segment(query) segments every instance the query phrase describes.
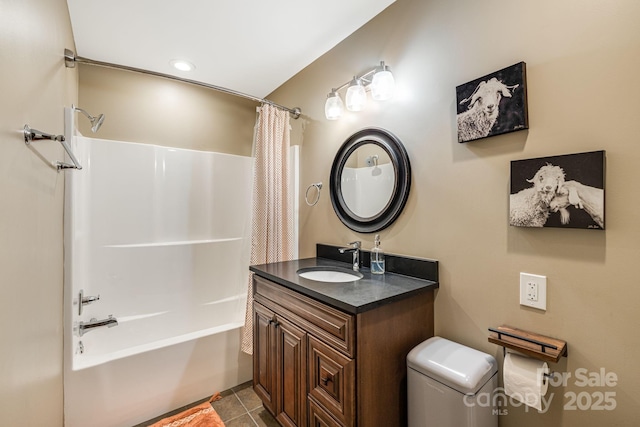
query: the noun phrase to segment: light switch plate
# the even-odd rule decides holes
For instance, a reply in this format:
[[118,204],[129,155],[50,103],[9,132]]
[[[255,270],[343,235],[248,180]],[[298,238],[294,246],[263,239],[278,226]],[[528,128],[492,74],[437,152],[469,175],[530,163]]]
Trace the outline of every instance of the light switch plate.
[[527,306],[546,311],[546,290],[547,280],[546,276],[542,276],[528,273],[520,273],[520,305]]

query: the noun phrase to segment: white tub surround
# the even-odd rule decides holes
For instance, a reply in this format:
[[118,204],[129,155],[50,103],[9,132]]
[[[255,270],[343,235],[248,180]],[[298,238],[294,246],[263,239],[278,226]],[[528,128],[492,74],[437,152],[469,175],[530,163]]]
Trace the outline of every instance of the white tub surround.
[[[81,426],[104,427],[130,426],[235,385],[251,378],[251,359],[239,352],[240,328],[244,322],[249,256],[249,241],[252,159],[248,157],[78,137],[73,137],[72,148],[84,169],[66,172],[65,239],[65,393],[65,425],[71,427]],[[80,323],[105,320],[112,315],[118,325],[81,330]],[[101,297],[80,309],[80,290],[84,298]]]

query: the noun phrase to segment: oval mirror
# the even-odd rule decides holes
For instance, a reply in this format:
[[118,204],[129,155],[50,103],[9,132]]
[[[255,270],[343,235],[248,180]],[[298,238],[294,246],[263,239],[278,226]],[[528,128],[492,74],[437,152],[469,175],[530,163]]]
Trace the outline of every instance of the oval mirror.
[[330,196],[333,207],[340,220],[353,231],[367,233],[378,231],[387,227],[398,217],[405,205],[410,190],[410,165],[407,153],[399,139],[386,130],[378,128],[366,128],[355,133],[346,140],[337,153],[332,166],[330,178]]

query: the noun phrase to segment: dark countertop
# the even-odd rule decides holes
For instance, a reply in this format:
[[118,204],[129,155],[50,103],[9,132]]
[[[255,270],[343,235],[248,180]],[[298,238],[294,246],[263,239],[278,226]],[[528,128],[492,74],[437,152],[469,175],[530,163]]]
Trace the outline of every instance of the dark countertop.
[[390,272],[380,275],[371,274],[369,268],[361,268],[360,271],[364,277],[358,281],[338,283],[329,283],[310,280],[298,276],[297,269],[319,266],[330,266],[351,269],[351,264],[324,258],[308,258],[304,259],[251,266],[250,270],[259,276],[279,284],[290,289],[346,312],[356,314],[405,298],[424,292],[431,291],[438,288],[438,282]]

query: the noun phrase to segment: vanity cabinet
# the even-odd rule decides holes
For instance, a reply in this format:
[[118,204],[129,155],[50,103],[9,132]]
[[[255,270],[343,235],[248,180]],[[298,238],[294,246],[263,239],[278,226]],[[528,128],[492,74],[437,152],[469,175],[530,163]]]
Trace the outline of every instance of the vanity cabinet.
[[254,389],[266,407],[283,426],[346,427],[394,427],[406,426],[406,355],[416,345],[433,336],[433,290],[427,290],[362,311],[347,312],[254,274]]

